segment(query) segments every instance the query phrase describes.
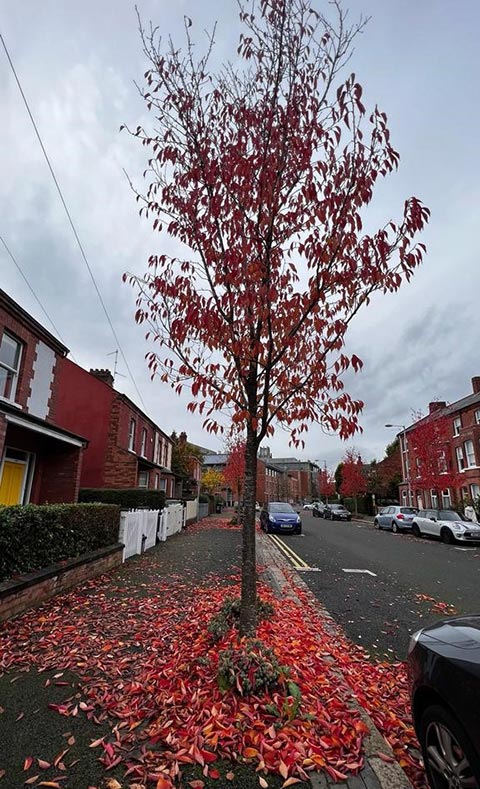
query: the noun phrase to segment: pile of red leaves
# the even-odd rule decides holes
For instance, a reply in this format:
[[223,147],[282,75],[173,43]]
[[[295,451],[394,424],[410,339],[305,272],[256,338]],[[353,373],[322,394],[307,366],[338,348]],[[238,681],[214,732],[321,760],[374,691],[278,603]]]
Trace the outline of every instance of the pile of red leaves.
[[418,593],[414,595],[418,602],[425,602],[431,604],[429,608],[431,613],[440,614],[447,616],[453,616],[459,613],[458,609],[451,604],[437,600],[432,596],[425,594]]
[[204,518],[197,522],[187,527],[188,533],[194,533],[214,529],[241,530],[241,524],[231,523],[234,517],[233,513],[231,517],[225,516],[210,517]]
[[[158,578],[153,561],[151,581],[136,587],[134,582],[105,586],[105,577],[88,582],[81,588],[6,624],[0,639],[0,672],[32,666],[40,670],[71,670],[80,677],[84,700],[72,696],[54,707],[62,716],[81,715],[110,725],[111,736],[91,742],[106,769],[122,764],[131,783],[165,788],[178,779],[185,764],[201,764],[205,776],[219,777],[212,762],[221,759],[252,764],[259,773],[260,786],[271,771],[284,777],[286,787],[306,778],[311,770],[323,770],[338,781],[358,772],[363,764],[362,741],[368,729],[350,704],[351,690],[392,745],[398,759],[417,788],[426,786],[421,769],[411,750],[417,747],[408,708],[405,666],[370,662],[365,652],[331,631],[309,595],[297,588],[300,605],[289,597],[277,602],[268,588],[261,587],[261,596],[274,604],[276,613],[270,621],[261,623],[257,636],[276,652],[280,664],[291,666],[291,677],[302,693],[298,716],[290,720],[291,701],[284,688],[255,697],[220,691],[217,681],[218,654],[236,635],[233,631],[215,645],[207,632],[207,624],[219,608],[226,594],[238,594],[238,587],[225,585],[226,580],[210,576],[202,588],[189,586],[181,575]],[[224,521],[214,518],[214,527],[229,528]],[[338,666],[346,680],[339,677]]]

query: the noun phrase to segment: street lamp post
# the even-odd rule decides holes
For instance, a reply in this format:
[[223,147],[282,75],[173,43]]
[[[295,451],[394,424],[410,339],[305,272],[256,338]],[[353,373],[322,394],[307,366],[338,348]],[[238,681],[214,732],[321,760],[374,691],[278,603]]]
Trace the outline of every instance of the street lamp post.
[[[408,448],[408,444],[406,434],[406,426],[404,425],[394,424],[389,423],[385,424],[386,428],[402,428],[403,443],[405,448],[405,453],[406,457],[405,462],[406,479],[408,492],[408,497],[409,505],[412,506],[412,496],[410,474],[409,452]],[[402,458],[402,469],[403,467],[403,456]]]

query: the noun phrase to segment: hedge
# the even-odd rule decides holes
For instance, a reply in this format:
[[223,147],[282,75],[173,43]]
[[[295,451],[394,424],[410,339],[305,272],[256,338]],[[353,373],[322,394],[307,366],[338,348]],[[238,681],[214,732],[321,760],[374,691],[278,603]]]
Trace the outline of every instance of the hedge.
[[75,558],[100,548],[118,543],[120,511],[117,506],[99,504],[52,504],[54,505],[0,506],[0,582],[13,576],[39,570],[66,559]]
[[116,489],[98,488],[81,488],[79,495],[79,501],[85,503],[97,503],[116,504],[122,509],[135,509],[139,508],[158,509],[163,509],[165,505],[165,492],[153,489],[133,488]]

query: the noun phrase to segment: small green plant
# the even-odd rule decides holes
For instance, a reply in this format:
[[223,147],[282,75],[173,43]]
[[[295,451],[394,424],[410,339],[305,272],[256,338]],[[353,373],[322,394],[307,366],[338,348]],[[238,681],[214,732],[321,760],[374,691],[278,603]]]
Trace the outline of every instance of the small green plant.
[[259,640],[246,640],[235,646],[222,651],[219,655],[218,672],[218,682],[220,689],[225,690],[237,689],[243,696],[260,692],[279,685],[288,675],[288,668],[280,665],[274,651]]
[[[224,601],[218,613],[210,621],[207,628],[214,641],[220,641],[232,627],[238,627],[240,616],[240,609],[241,603],[240,598],[233,598],[227,597]],[[274,615],[274,606],[269,602],[257,597],[257,617],[258,621],[268,619]]]

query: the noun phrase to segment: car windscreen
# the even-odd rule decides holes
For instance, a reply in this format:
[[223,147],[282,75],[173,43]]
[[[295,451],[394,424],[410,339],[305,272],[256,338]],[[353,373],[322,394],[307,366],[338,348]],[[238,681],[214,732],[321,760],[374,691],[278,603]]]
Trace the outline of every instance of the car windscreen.
[[454,511],[448,510],[440,510],[439,513],[439,520],[452,521],[467,520],[461,514]]
[[400,510],[401,513],[406,514],[413,514],[411,515],[417,514],[418,510],[416,508],[410,507],[401,507]]
[[343,505],[331,504],[333,505],[329,505],[331,509],[340,510],[344,510],[346,509]]
[[269,512],[280,513],[294,513],[295,511],[291,505],[287,503],[270,503],[268,507]]

